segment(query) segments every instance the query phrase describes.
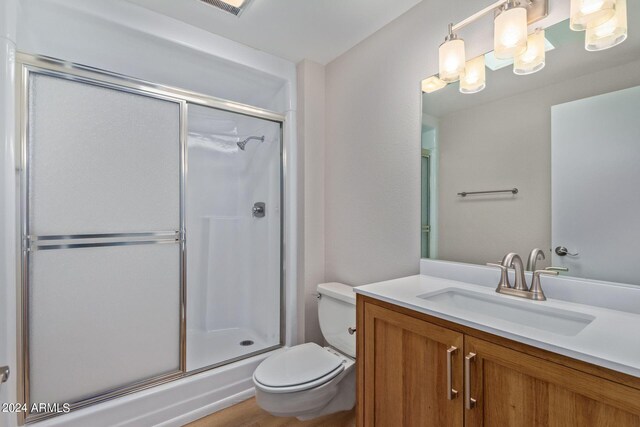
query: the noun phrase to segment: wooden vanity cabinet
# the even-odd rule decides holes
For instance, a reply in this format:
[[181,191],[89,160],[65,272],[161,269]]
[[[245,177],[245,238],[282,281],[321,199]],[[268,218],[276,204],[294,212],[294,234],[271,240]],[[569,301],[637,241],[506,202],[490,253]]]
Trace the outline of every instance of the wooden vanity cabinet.
[[[576,367],[537,356],[542,350],[516,343],[513,349],[508,346],[510,341],[478,331],[478,338],[472,329],[438,319],[431,323],[429,316],[358,295],[357,310],[357,357],[358,383],[357,426],[399,427],[420,426],[510,427],[547,426],[553,427],[590,426],[640,427],[640,383],[633,377],[624,376],[626,381],[612,381],[618,374],[612,372],[601,376],[594,374],[604,369],[597,367],[581,370],[586,364],[576,361]],[[458,392],[450,400],[449,387]]]
[[476,399],[475,408],[465,410],[465,425],[469,427],[492,426],[593,426],[640,427],[640,390],[565,366],[469,336],[465,336],[465,358],[470,354],[476,354],[469,366],[471,397]]
[[[364,414],[364,421],[359,425],[404,427],[415,426],[463,426],[462,395],[462,358],[463,334],[446,329],[375,305],[367,304],[364,313],[364,348],[356,357],[364,357]],[[459,395],[449,400],[447,387],[448,377],[447,366],[451,362],[452,387]]]

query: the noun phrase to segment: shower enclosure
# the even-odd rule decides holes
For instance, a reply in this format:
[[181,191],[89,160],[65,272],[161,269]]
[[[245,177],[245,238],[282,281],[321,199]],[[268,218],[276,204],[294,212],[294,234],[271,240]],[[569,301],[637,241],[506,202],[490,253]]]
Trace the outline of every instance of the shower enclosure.
[[20,54],[18,60],[20,95],[19,217],[21,221],[19,328],[20,345],[19,394],[28,411],[23,415],[26,423],[56,415],[56,407],[33,408],[33,402],[66,403],[75,409],[178,379],[277,348],[283,343],[282,229],[283,175],[282,116],[271,112],[60,61]]
[[186,203],[186,225],[189,233],[187,267],[188,286],[187,291],[187,370],[194,370],[231,360],[280,345],[281,309],[281,156],[281,131],[278,123],[225,111],[189,104],[188,165]]

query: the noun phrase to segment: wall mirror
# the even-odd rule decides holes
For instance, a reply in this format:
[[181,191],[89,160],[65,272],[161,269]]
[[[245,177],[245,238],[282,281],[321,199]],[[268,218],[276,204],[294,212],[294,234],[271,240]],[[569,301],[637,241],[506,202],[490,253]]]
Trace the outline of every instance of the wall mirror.
[[[525,261],[533,247],[542,249],[546,259],[538,261],[538,268],[554,266],[568,268],[562,275],[640,285],[640,36],[631,24],[627,40],[617,46],[596,52],[585,51],[585,33],[570,31],[568,20],[545,29],[546,66],[530,75],[515,75],[512,61],[499,61],[486,54],[486,89],[474,94],[462,94],[457,82],[431,93],[423,93],[421,160],[422,164],[422,257],[478,264],[500,261],[507,252],[518,252]],[[640,22],[640,7],[629,7],[627,20],[630,24]]]

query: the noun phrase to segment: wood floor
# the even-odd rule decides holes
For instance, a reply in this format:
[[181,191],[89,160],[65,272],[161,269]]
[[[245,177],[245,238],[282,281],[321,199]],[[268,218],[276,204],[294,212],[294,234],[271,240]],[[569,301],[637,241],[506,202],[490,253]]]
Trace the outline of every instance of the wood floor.
[[297,426],[304,427],[355,427],[355,409],[351,411],[345,411],[333,414],[307,421],[300,421],[295,418],[285,418],[273,416],[259,408],[254,398],[246,401],[223,410],[191,423],[186,427],[282,427],[280,426],[293,427]]

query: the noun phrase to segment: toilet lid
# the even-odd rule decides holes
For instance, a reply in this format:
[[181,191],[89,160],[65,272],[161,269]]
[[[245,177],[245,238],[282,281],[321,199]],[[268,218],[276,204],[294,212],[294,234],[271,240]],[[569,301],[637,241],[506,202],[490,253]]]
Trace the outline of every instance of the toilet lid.
[[334,378],[343,368],[343,359],[314,343],[308,343],[295,346],[281,353],[267,358],[259,365],[254,374],[255,380],[266,387],[290,387],[315,382],[324,377]]

